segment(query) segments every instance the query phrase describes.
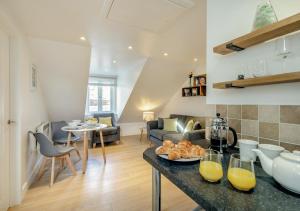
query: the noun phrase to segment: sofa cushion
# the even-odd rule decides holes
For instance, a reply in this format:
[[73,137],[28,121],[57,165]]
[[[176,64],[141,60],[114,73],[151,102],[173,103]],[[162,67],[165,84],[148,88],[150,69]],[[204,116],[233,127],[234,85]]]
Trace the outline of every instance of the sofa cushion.
[[177,118],[173,119],[166,119],[168,118],[164,119],[164,129],[162,130],[168,131],[177,132]]
[[158,129],[163,129],[164,125],[164,118],[158,118]]
[[107,127],[109,128],[104,128],[102,131],[103,136],[112,135],[118,134],[117,133],[117,127]]
[[150,135],[160,140],[163,140],[165,135],[168,134],[178,134],[178,132],[172,131],[171,132],[169,131],[162,130],[156,129],[152,129],[154,130],[150,130]]
[[183,134],[178,133],[176,134],[167,134],[164,136],[164,140],[170,140],[176,143],[177,143],[182,140],[183,140],[184,137]]

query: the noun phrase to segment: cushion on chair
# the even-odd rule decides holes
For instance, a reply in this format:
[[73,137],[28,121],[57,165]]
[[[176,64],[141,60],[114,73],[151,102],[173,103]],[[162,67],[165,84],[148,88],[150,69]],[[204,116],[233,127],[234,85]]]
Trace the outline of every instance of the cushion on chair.
[[108,126],[106,127],[112,127],[112,118],[110,117],[99,117],[99,122],[100,124],[104,124]]
[[168,131],[156,129],[152,129],[154,130],[150,130],[150,135],[160,140],[163,140],[165,135],[168,134],[177,134],[177,132],[173,131]]
[[103,136],[112,135],[118,134],[117,133],[118,130],[117,127],[107,127],[109,128],[104,128],[102,131]]

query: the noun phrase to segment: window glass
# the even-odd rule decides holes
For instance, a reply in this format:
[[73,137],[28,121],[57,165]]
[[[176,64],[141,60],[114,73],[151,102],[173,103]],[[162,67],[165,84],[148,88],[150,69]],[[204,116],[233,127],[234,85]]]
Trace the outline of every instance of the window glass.
[[86,114],[89,115],[99,112],[115,112],[116,104],[116,87],[117,83],[116,78],[96,77],[90,77],[89,80],[88,88],[87,92]]

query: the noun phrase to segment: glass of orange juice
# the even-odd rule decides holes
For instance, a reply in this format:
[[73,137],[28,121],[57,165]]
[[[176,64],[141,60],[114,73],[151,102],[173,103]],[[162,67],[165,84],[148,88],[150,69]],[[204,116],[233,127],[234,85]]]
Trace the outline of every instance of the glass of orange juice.
[[202,160],[201,159],[200,164],[199,171],[201,176],[206,180],[210,182],[218,182],[223,176],[223,171],[221,159],[221,155],[217,152],[210,150],[208,150],[206,154]]
[[254,169],[254,164],[252,160],[246,161],[240,159],[240,155],[238,154],[232,154],[230,158],[230,161],[228,169],[227,177],[232,186],[239,190],[244,191],[248,191],[252,189],[256,186],[256,179]]

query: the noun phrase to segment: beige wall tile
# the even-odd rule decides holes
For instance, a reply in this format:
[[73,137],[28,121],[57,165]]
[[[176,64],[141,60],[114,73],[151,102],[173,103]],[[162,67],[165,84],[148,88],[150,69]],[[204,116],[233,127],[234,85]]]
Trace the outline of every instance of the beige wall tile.
[[247,139],[251,140],[258,141],[258,137],[245,135],[242,135],[241,138],[243,139]]
[[276,105],[259,105],[258,108],[258,117],[259,121],[264,122],[275,123],[279,123],[280,118],[280,106]]
[[228,119],[228,125],[234,129],[237,133],[241,133],[241,120],[235,119]]
[[259,125],[257,120],[242,120],[242,135],[244,135],[258,137],[258,132],[259,128],[258,130]]
[[221,117],[227,118],[227,105],[216,105],[216,113],[220,113]]
[[277,140],[279,139],[279,124],[277,123],[270,123],[260,122],[259,125],[259,137],[270,139]]
[[283,105],[285,106],[280,106],[280,117],[281,123],[299,124],[300,124],[300,106],[289,106]]
[[228,111],[227,109],[228,114],[228,118],[239,119],[241,119],[241,105],[228,105]]
[[299,144],[300,146],[300,125],[288,124],[282,124],[281,122],[280,127],[280,142],[292,143],[293,144]]
[[242,119],[258,120],[258,106],[256,105],[242,105]]
[[280,146],[284,147],[285,149],[291,152],[294,150],[300,150],[300,145],[296,145],[282,142],[280,142]]
[[268,144],[279,145],[279,141],[270,140],[270,139],[259,138],[259,143],[262,144]]

